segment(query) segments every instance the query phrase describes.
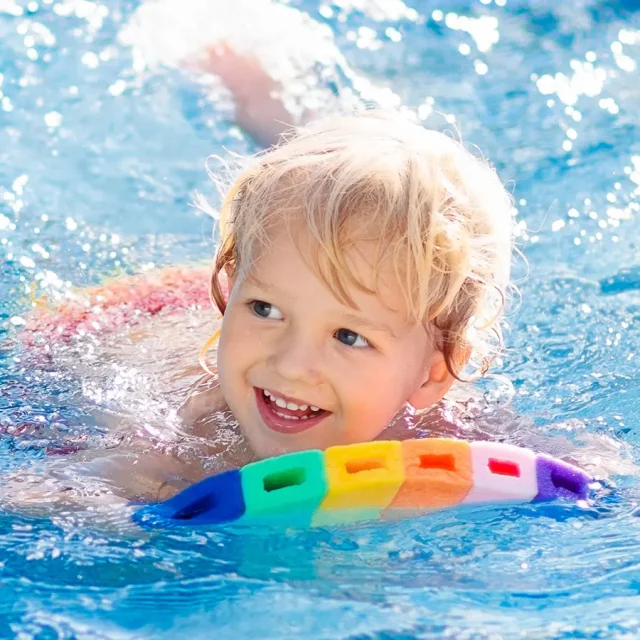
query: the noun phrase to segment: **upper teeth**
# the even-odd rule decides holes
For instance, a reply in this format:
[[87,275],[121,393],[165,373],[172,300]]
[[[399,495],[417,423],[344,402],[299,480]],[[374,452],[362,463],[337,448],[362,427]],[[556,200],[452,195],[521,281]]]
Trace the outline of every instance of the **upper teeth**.
[[[265,389],[263,392],[265,396],[269,397],[271,401],[275,403],[278,407],[287,409],[293,411],[297,410],[306,411],[310,405],[304,404],[299,405],[293,402],[287,401],[280,397],[276,396],[269,391]],[[321,410],[315,406],[310,406],[311,410],[316,412]]]

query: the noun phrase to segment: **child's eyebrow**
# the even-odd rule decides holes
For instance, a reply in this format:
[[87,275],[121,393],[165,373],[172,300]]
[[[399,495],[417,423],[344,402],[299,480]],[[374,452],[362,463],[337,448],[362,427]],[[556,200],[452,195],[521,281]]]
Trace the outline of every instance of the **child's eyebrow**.
[[383,323],[377,323],[354,314],[345,314],[341,316],[341,320],[344,320],[346,324],[349,324],[367,328],[372,330],[386,333],[391,337],[395,339],[397,337],[393,330],[387,325]]
[[261,280],[255,275],[249,275],[246,277],[246,281],[249,282],[259,288],[264,290],[268,292],[273,292],[276,287],[269,283]]
[[[396,339],[397,337],[393,330],[387,325],[383,323],[378,323],[352,313],[340,314],[340,321],[348,325],[353,325],[388,334],[392,338]],[[271,284],[260,279],[255,275],[247,276],[247,280],[259,288],[271,294],[275,290],[277,291],[278,287]]]

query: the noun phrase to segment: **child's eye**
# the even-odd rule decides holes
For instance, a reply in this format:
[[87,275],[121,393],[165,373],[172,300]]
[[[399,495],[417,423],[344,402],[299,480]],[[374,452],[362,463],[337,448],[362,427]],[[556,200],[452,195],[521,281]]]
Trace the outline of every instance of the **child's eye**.
[[283,317],[281,313],[278,308],[266,302],[258,300],[254,300],[249,303],[250,307],[255,314],[260,317],[270,319],[282,319]]
[[357,333],[346,329],[338,329],[333,336],[342,343],[348,346],[356,348],[366,348],[372,346],[364,337]]

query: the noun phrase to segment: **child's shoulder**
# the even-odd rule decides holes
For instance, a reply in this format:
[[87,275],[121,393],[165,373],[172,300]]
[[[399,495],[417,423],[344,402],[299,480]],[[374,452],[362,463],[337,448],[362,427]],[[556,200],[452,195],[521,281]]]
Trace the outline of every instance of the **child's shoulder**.
[[[83,396],[91,395],[78,400],[92,405],[91,413],[104,413],[100,405],[108,401],[108,411],[115,413],[119,422],[135,413],[135,408],[146,402],[149,407],[148,415],[156,405],[158,414],[169,412],[173,415],[196,387],[201,392],[203,370],[198,363],[199,352],[211,333],[219,327],[220,319],[218,312],[213,310],[209,297],[210,269],[204,265],[173,266],[105,280],[101,285],[75,289],[59,299],[40,299],[27,317],[21,336],[28,359],[35,366],[67,373],[82,383]],[[196,411],[191,402],[189,415]],[[201,393],[197,396],[201,405],[203,400]]]

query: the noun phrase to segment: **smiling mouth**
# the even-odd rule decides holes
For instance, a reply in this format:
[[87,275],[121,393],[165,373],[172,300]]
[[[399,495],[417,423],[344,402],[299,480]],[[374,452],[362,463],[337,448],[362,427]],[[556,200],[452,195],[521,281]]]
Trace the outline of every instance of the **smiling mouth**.
[[318,407],[290,402],[278,396],[273,395],[270,391],[254,387],[259,412],[267,427],[277,432],[289,434],[299,433],[309,429],[316,425],[332,413]]

